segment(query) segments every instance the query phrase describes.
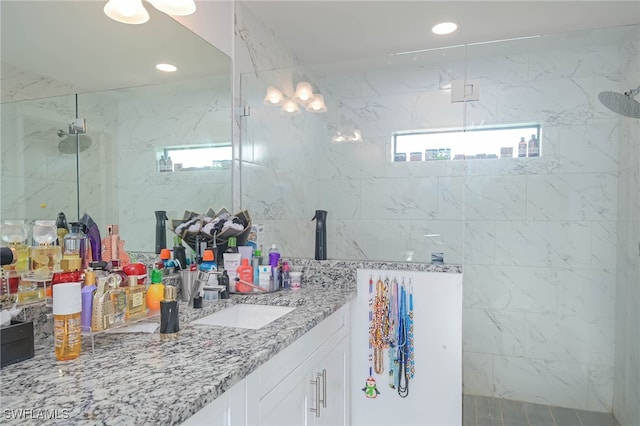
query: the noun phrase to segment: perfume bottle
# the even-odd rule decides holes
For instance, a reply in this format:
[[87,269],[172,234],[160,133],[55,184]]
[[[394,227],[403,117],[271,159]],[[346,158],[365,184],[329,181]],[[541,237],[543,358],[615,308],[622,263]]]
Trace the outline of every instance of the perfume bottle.
[[13,248],[17,256],[16,262],[12,265],[14,270],[17,272],[23,272],[28,270],[29,266],[29,248],[26,243],[28,236],[28,227],[24,222],[24,220],[5,220],[0,229],[0,234],[3,242],[7,243],[9,247]]
[[60,271],[60,262],[62,258],[62,252],[60,246],[53,245],[57,239],[57,229],[53,220],[36,220],[33,229],[33,239],[39,245],[31,248],[31,269],[35,278],[50,278],[53,271]]
[[85,225],[79,222],[71,222],[71,231],[63,237],[63,254],[61,262],[61,268],[65,271],[85,270],[88,266],[88,256],[89,242],[84,232]]
[[69,233],[69,227],[64,212],[59,212],[58,216],[56,220],[57,233],[58,237],[57,245],[63,246],[64,237]]
[[128,287],[126,288],[127,302],[127,306],[125,314],[125,319],[128,321],[142,318],[146,316],[145,289],[145,285],[139,285],[137,276],[133,275],[128,276]]
[[165,286],[164,300],[160,302],[160,309],[161,313],[160,324],[160,332],[161,336],[168,337],[168,335],[175,335],[179,330],[179,316],[177,298],[177,289],[173,286]]
[[28,271],[29,265],[29,247],[26,243],[28,236],[28,227],[23,220],[5,220],[0,229],[0,235],[3,242],[12,249],[15,257],[13,264],[2,266],[5,278],[8,283],[10,293],[17,293],[21,274]]

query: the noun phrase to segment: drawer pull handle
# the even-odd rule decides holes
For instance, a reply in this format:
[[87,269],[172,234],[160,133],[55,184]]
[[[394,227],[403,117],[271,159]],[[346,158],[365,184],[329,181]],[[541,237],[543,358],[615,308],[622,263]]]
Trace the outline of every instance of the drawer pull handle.
[[318,379],[322,376],[323,384],[322,398],[321,401],[324,409],[325,408],[327,407],[327,379],[326,368],[321,371],[323,372],[318,374]]
[[321,402],[320,397],[320,383],[319,379],[315,379],[317,380],[311,380],[310,383],[315,386],[315,408],[310,408],[310,411],[315,413],[315,417],[320,417]]

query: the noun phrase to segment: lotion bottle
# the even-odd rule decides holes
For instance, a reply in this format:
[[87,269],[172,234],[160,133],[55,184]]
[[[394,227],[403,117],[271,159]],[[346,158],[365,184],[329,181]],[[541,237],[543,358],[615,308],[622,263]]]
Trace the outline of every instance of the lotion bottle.
[[82,308],[81,289],[81,283],[62,283],[53,286],[54,337],[56,358],[61,361],[75,359],[80,355],[81,347],[81,312]]

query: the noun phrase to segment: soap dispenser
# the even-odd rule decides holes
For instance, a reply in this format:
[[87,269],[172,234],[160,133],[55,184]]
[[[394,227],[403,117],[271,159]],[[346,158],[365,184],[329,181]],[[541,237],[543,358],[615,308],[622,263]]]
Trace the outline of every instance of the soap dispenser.
[[326,223],[327,211],[321,210],[316,210],[315,215],[311,221],[316,220],[315,252],[315,260],[327,260],[326,247]]

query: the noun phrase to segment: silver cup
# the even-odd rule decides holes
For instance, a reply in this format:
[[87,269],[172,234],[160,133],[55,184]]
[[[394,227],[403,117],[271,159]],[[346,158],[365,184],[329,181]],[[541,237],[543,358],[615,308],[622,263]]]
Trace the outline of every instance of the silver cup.
[[186,302],[190,302],[194,295],[194,293],[197,289],[194,288],[198,271],[180,270],[181,282],[180,288],[181,296],[181,300]]

